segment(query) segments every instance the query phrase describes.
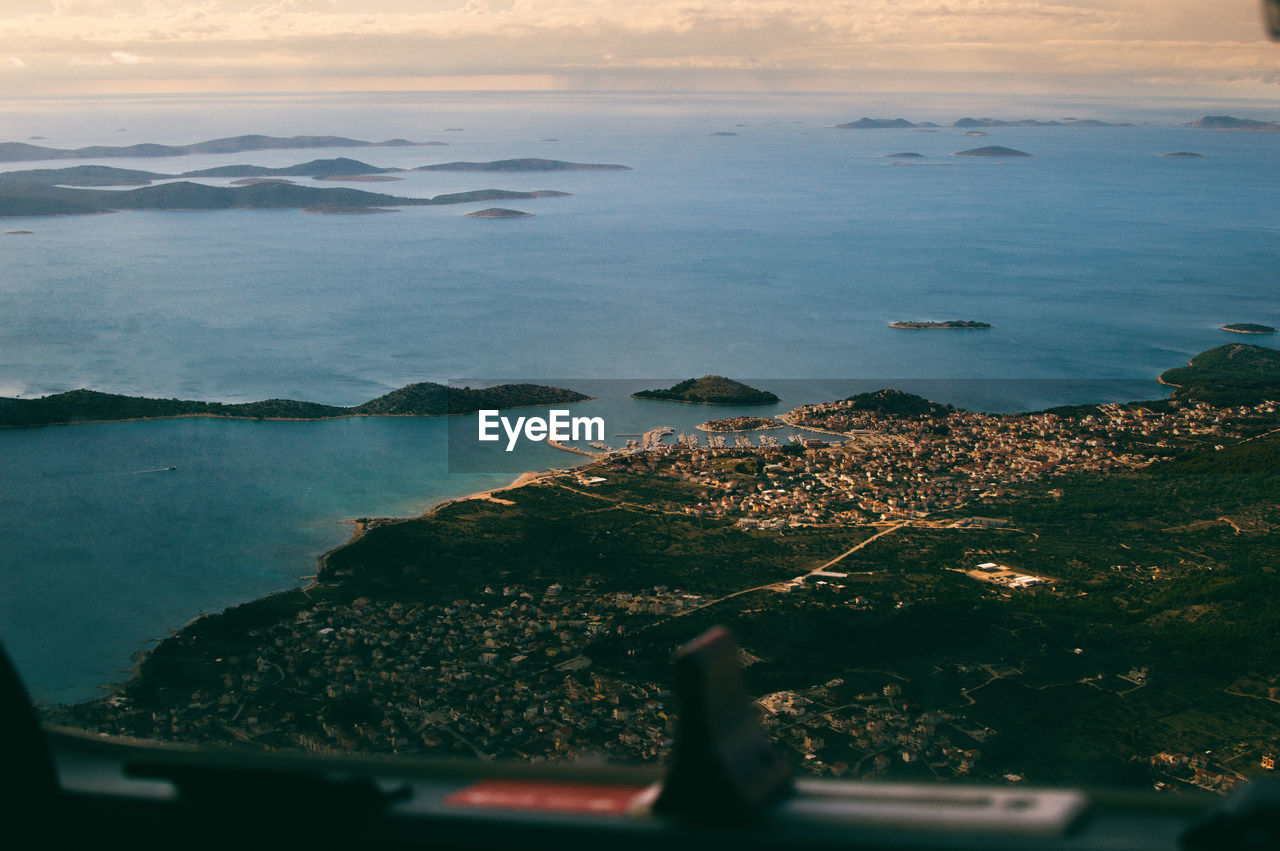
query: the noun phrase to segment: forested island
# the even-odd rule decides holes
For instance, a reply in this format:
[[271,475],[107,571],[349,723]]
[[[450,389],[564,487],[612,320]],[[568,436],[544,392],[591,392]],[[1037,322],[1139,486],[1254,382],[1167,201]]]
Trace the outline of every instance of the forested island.
[[1206,116],[1184,124],[1181,126],[1215,130],[1280,132],[1280,123],[1253,119],[1244,119],[1231,116]]
[[348,158],[341,157],[314,160],[283,167],[269,167],[246,164],[235,164],[194,170],[173,174],[98,165],[82,165],[65,167],[18,170],[0,173],[0,185],[31,183],[79,187],[146,186],[155,181],[197,178],[252,178],[311,177],[318,180],[392,180],[395,174],[407,171],[423,172],[440,171],[516,173],[578,171],[630,170],[628,166],[608,164],[590,164],[541,159],[516,159],[486,162],[459,162],[420,166],[412,169],[385,168]]
[[1277,329],[1273,327],[1261,324],[1253,323],[1234,323],[1220,326],[1220,330],[1244,334],[1269,334],[1276,333]]
[[276,137],[261,135],[242,135],[177,146],[147,143],[124,146],[97,145],[73,149],[61,149],[15,142],[0,142],[0,161],[8,162],[37,160],[136,157],[174,157],[195,154],[220,154],[267,150],[339,147],[400,147],[439,144],[443,143],[420,143],[401,139],[373,142],[334,136],[308,136]]
[[299,186],[277,180],[236,187],[221,187],[183,181],[121,191],[82,189],[31,183],[0,185],[0,216],[33,216],[99,213],[126,210],[204,210],[249,209],[360,208],[438,205],[497,200],[522,200],[565,196],[569,193],[547,190],[529,192],[489,189],[439,195],[429,198],[402,197],[347,188],[322,188]]
[[433,416],[471,413],[480,410],[572,403],[592,398],[572,390],[533,384],[506,384],[488,388],[461,388],[428,382],[409,385],[354,407],[335,406],[303,401],[276,399],[246,403],[227,403],[125,396],[83,389],[31,399],[0,397],[0,427],[21,427],[158,418],[209,417],[244,419],[313,420],[365,416]]
[[889,324],[889,328],[912,330],[957,329],[988,329],[992,327],[989,323],[977,321],[950,320],[946,321],[913,321],[897,321]]
[[492,172],[522,173],[527,172],[583,171],[630,170],[628,166],[616,164],[579,163],[537,158],[521,158],[484,162],[454,162],[432,165],[421,166],[411,170],[424,172],[435,171]]
[[632,394],[633,398],[661,400],[700,404],[744,405],[773,404],[780,399],[774,394],[722,376],[709,375],[694,379],[688,379],[666,389],[644,390]]
[[464,215],[471,218],[505,219],[518,218],[525,218],[532,217],[533,213],[505,208],[487,208],[482,210],[470,212]]

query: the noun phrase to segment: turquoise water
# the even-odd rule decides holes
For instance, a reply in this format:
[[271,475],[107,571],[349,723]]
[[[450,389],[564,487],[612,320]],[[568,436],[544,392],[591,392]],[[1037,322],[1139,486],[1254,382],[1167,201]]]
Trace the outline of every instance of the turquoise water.
[[[412,381],[515,377],[564,383],[721,373],[781,385],[785,403],[814,400],[846,379],[1063,379],[978,392],[995,409],[1158,394],[1152,376],[1204,349],[1241,338],[1216,330],[1228,321],[1280,324],[1275,260],[1280,256],[1280,134],[1216,133],[1173,126],[1209,112],[1280,118],[1274,104],[899,98],[493,95],[5,101],[0,136],[58,146],[190,141],[249,132],[445,140],[447,147],[255,152],[230,156],[94,162],[174,172],[240,161],[274,166],[339,155],[387,166],[531,156],[632,165],[633,171],[524,174],[419,173],[363,188],[411,196],[489,187],[571,191],[573,197],[510,203],[537,215],[521,220],[469,220],[461,214],[490,204],[408,209],[380,216],[316,216],[287,211],[169,212],[4,220],[0,247],[0,395],[37,395],[81,387],[137,394],[240,401],[279,396],[353,405]],[[0,635],[41,700],[76,700],[119,678],[134,651],[200,613],[291,585],[314,570],[314,557],[345,539],[353,516],[416,513],[436,501],[509,481],[511,470],[569,464],[573,458],[538,446],[496,473],[449,474],[445,422],[395,419],[297,423],[175,421],[0,432]],[[975,139],[953,131],[837,131],[830,125],[868,115],[942,121],[990,113],[1003,117],[1089,117],[1150,123],[1124,128],[996,128]],[[635,403],[606,382],[597,403],[617,432],[668,424],[687,429],[705,416]],[[983,319],[996,327],[981,333],[909,333],[886,328],[895,319]],[[994,143],[1036,154],[1007,164],[951,158],[949,152]],[[884,154],[917,150],[934,166],[889,166]],[[1207,154],[1197,161],[1158,157],[1182,149]],[[790,380],[827,378],[826,388],[793,386]],[[1088,391],[1072,379],[1106,379]]]

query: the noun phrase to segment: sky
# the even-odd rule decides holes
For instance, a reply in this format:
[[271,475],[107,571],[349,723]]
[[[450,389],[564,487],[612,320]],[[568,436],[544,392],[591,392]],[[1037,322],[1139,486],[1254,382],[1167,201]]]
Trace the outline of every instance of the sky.
[[1265,39],[1258,0],[277,0],[5,0],[0,11],[0,90],[12,95],[238,91],[474,90],[483,89],[814,91],[936,91],[1280,97],[1280,45]]

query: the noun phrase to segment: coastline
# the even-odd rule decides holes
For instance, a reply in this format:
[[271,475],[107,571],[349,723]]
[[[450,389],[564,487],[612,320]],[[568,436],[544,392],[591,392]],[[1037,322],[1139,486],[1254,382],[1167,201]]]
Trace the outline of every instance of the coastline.
[[799,429],[838,436],[846,439],[850,439],[855,436],[850,433],[806,425],[800,425],[793,422],[790,413],[777,416],[786,426]]
[[316,568],[313,574],[300,578],[308,581],[294,587],[279,590],[233,603],[216,612],[201,612],[180,627],[166,629],[167,635],[162,638],[151,637],[144,640],[144,645],[130,655],[130,667],[121,669],[120,673],[129,675],[125,681],[100,684],[96,687],[104,692],[98,697],[62,705],[69,706],[89,704],[107,700],[119,693],[134,679],[138,677],[148,656],[163,642],[211,617],[218,617],[234,609],[296,594],[309,598],[310,592],[320,587],[319,577],[324,571],[330,556],[358,540],[375,527],[432,517],[449,505],[472,500],[483,500],[511,506],[511,501],[499,498],[494,495],[525,487],[571,472],[574,468],[550,468],[542,470],[522,472],[508,484],[458,497],[447,498],[430,505],[423,513],[412,516],[345,519],[338,522],[353,524],[354,529],[347,540],[316,557]]
[[[51,426],[74,426],[132,422],[142,422],[201,418],[240,421],[283,422],[318,422],[360,418],[425,418],[467,416],[478,412],[477,411],[449,413],[394,414],[390,413],[352,413],[327,416],[305,417],[264,417],[200,413],[178,414],[159,416],[112,419],[81,420],[12,425],[0,424],[0,429],[41,428]],[[531,403],[524,405],[513,405],[499,410],[513,410],[538,407],[551,407],[549,403]],[[592,400],[596,397],[589,397],[575,402],[555,403],[551,404],[573,404]]]

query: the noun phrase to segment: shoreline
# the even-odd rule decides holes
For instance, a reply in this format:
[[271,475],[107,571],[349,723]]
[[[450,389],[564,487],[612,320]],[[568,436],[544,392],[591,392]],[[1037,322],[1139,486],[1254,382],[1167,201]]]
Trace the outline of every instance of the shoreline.
[[[477,413],[478,411],[450,413],[394,414],[353,413],[311,417],[266,417],[197,413],[142,417],[131,417],[115,419],[77,420],[26,424],[0,424],[0,429],[40,428],[54,426],[72,426],[188,419],[215,419],[237,421],[283,422],[319,422],[361,418],[429,418],[466,416]],[[561,404],[575,404],[594,400],[596,397],[588,397],[575,402],[535,403],[505,407],[498,410],[511,410],[540,407],[550,407]],[[241,403],[219,403],[224,404],[245,404]]]
[[147,658],[159,644],[192,627],[205,619],[218,616],[241,606],[252,605],[278,596],[299,593],[308,596],[308,592],[321,586],[319,578],[332,554],[352,544],[376,526],[387,525],[432,517],[449,505],[472,500],[484,500],[512,506],[511,501],[498,498],[493,495],[529,486],[571,472],[574,468],[550,468],[542,470],[522,472],[508,484],[458,497],[446,498],[432,504],[421,514],[402,517],[371,517],[360,519],[344,518],[336,522],[352,524],[354,528],[347,540],[316,557],[316,571],[305,578],[305,584],[274,591],[231,604],[216,612],[201,612],[178,628],[167,628],[165,638],[145,638],[143,645],[130,655],[131,666],[119,671],[130,676],[122,682],[100,683],[96,687],[105,693],[97,697],[66,704],[50,704],[50,706],[76,706],[107,700],[118,694],[134,679],[138,677]]

